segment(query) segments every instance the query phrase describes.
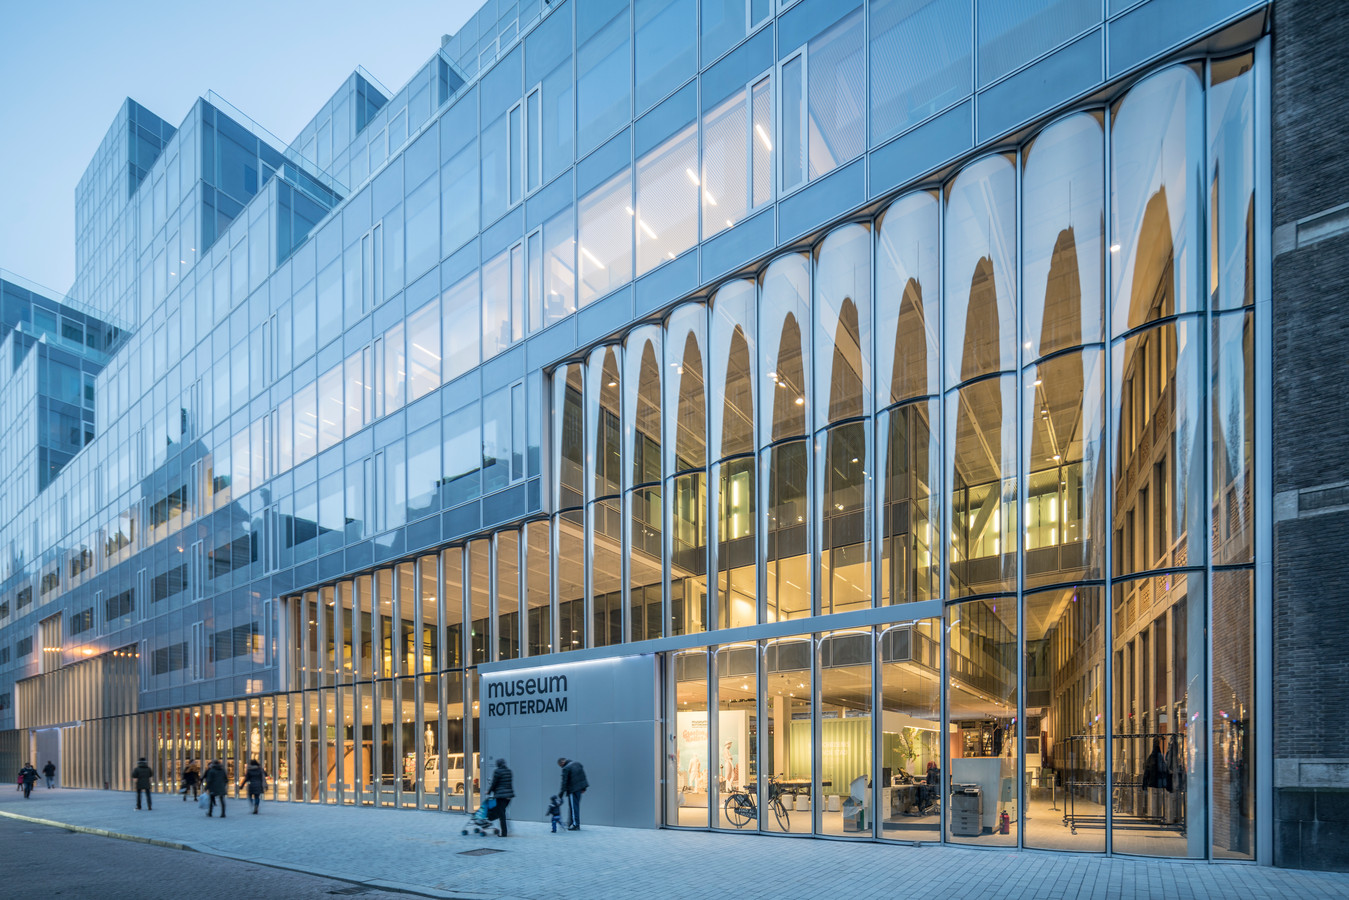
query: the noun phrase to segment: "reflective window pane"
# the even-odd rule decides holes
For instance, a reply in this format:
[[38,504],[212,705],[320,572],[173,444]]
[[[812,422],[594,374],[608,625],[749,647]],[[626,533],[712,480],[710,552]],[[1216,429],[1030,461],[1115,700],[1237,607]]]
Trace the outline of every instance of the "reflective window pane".
[[1203,249],[1199,239],[1201,218],[1196,199],[1195,183],[1202,169],[1203,106],[1198,76],[1188,66],[1175,66],[1141,81],[1116,105],[1111,136],[1111,173],[1112,333],[1117,335],[1157,318],[1202,309],[1198,265]]
[[1015,367],[1016,316],[1015,171],[1007,156],[997,155],[984,158],[963,170],[947,189],[946,244],[943,285],[946,302],[946,375],[948,385]]
[[936,400],[901,406],[882,415],[878,431],[882,493],[881,542],[879,559],[881,588],[879,602],[883,605],[933,599],[940,593],[939,545],[935,543],[940,525],[940,408]]
[[877,725],[881,733],[879,806],[876,813],[884,839],[940,841],[940,806],[943,794],[940,660],[941,648],[941,621],[927,618],[886,628],[878,634],[880,693],[880,713]]
[[635,213],[631,204],[632,179],[630,170],[625,170],[582,198],[578,204],[578,221],[577,262],[579,277],[579,306],[584,306],[631,280],[633,269],[632,244]]
[[1205,666],[1205,606],[1202,578],[1177,572],[1115,583],[1112,598],[1112,743],[1115,780],[1113,851],[1152,856],[1204,857],[1207,850],[1205,836],[1206,779]]
[[1017,487],[1016,468],[1015,379],[1010,376],[979,381],[947,396],[946,482],[950,493],[950,526],[949,591],[952,598],[1014,589],[1016,578]]
[[1098,113],[1081,113],[1054,124],[1036,137],[1024,154],[1023,196],[1024,334],[1023,361],[1028,361],[1066,348],[1101,340],[1104,284],[1104,167],[1103,130]]
[[635,230],[637,253],[636,275],[641,275],[669,259],[673,259],[697,242],[699,195],[702,189],[697,172],[697,128],[695,123],[683,129],[637,161]]
[[1102,577],[1104,546],[1104,495],[1100,483],[1103,448],[1104,354],[1095,348],[1054,357],[1025,371],[1022,423],[1024,447],[1025,585],[1032,586]]
[[1025,758],[1023,781],[1025,787],[1026,845],[1044,849],[1105,851],[1106,734],[1103,645],[1099,637],[1104,626],[1103,587],[1074,585],[1026,595],[1024,602]]
[[939,371],[940,291],[938,203],[931,192],[919,192],[900,199],[885,212],[878,230],[876,256],[876,394],[878,406],[940,392]]
[[[1017,732],[1018,657],[1016,600],[1014,596],[972,601],[949,606],[946,615],[948,634],[947,667],[947,702],[950,721],[950,795],[948,799],[948,839],[954,842],[1015,847],[1022,823],[1019,814],[1019,763]],[[1001,825],[1005,813],[1009,823],[1004,834]]]
[[823,751],[819,776],[819,797],[828,799],[819,810],[820,832],[824,834],[871,838],[874,827],[872,812],[875,808],[872,787],[872,663],[873,635],[870,628],[836,632],[820,636],[818,646],[820,709],[820,738]]
[[667,825],[708,827],[710,804],[717,794],[718,780],[715,771],[709,768],[711,753],[708,714],[708,654],[705,649],[668,654],[670,696],[670,708],[674,710],[673,747],[666,761],[665,821]]
[[810,634],[767,641],[763,646],[763,700],[761,732],[763,736],[762,767],[767,776],[765,788],[760,794],[765,807],[760,816],[760,828],[772,832],[811,833],[813,829],[812,801],[817,798],[813,795],[812,728],[812,640]]
[[1116,445],[1114,457],[1113,568],[1117,574],[1203,563],[1205,507],[1194,491],[1203,481],[1204,449],[1196,439],[1202,423],[1199,329],[1195,320],[1180,319],[1139,332],[1113,347],[1112,415]]

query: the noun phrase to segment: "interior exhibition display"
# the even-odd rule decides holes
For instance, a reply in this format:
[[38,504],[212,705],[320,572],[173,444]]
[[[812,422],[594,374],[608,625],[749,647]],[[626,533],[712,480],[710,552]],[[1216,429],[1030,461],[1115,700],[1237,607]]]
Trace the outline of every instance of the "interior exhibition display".
[[78,275],[67,296],[3,276],[5,477],[0,533],[0,766],[53,758],[67,786],[127,789],[131,761],[147,755],[161,791],[175,791],[183,768],[220,757],[233,782],[251,757],[273,774],[272,799],[356,806],[475,811],[497,757],[511,760],[519,810],[544,809],[563,755],[587,767],[587,823],[1268,862],[1269,646],[1269,445],[1269,4],[1216,0],[1182,21],[1143,4],[780,0],[523,0],[488,4],[396,93],[357,70],[290,144],[208,94],[176,126],[127,100],[76,191]]

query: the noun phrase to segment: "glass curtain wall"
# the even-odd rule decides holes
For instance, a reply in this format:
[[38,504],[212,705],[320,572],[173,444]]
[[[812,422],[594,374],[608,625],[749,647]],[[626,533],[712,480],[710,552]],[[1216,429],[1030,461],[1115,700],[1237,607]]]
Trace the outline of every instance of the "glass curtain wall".
[[[847,223],[743,276],[552,371],[548,516],[283,598],[287,693],[154,713],[143,720],[165,773],[220,757],[232,769],[266,756],[278,799],[444,808],[472,802],[474,664],[707,631],[709,645],[668,653],[667,824],[1199,858],[1254,855],[1256,711],[1254,536],[1255,380],[1254,59],[1243,55],[1156,71],[1103,108],[1060,117],[1013,150],[975,159],[940,186],[902,195],[872,221]],[[715,631],[918,602],[877,628],[801,622],[819,632],[717,643]]]

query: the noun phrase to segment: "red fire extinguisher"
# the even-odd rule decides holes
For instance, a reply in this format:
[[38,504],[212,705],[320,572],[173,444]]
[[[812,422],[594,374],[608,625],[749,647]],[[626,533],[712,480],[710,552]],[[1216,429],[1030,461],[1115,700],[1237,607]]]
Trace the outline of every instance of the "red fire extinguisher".
[[1003,835],[1009,834],[1010,818],[1007,812],[1005,810],[1000,813],[999,822],[999,833]]

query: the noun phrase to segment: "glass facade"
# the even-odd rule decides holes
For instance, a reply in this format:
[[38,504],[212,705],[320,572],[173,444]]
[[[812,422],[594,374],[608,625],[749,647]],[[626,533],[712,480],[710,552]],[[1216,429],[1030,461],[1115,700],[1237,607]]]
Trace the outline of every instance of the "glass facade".
[[[970,3],[538,0],[482,11],[395,95],[358,70],[288,146],[215,97],[199,100],[177,130],[128,100],[77,191],[78,279],[63,305],[4,282],[5,422],[37,423],[35,435],[8,424],[0,551],[0,727],[30,744],[59,727],[68,785],[125,787],[123,758],[149,755],[166,791],[189,764],[262,760],[278,800],[447,810],[473,807],[480,766],[479,676],[500,666],[658,653],[661,721],[678,742],[658,759],[660,811],[652,825],[1195,858],[1257,858],[1256,744],[1269,712],[1256,706],[1260,554],[1254,460],[1268,449],[1254,399],[1269,364],[1256,354],[1257,267],[1271,236],[1257,232],[1260,48],[1087,79],[1079,103],[1049,96],[1006,129],[967,119],[963,138],[930,137],[979,96],[981,110],[1085,34],[1126,34],[1121,16],[1061,3],[1063,15]],[[904,175],[900,147],[925,147],[931,163]]]

